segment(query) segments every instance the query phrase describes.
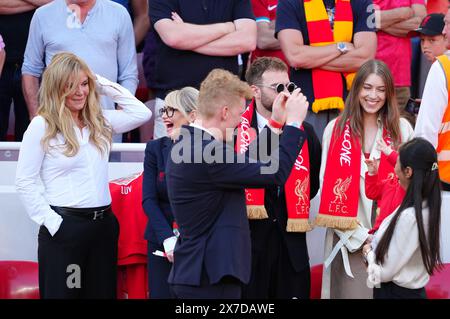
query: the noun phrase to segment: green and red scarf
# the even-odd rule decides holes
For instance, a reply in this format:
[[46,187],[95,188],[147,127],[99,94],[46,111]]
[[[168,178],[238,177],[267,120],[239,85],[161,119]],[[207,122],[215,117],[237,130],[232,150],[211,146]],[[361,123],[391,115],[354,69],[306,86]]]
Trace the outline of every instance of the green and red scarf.
[[[304,0],[304,7],[310,44],[312,46],[324,46],[339,42],[351,42],[353,35],[353,15],[350,0],[336,0],[335,8],[334,27],[333,31],[331,27],[323,0]],[[329,71],[317,68],[312,70],[312,79],[314,96],[315,100],[312,105],[312,111],[317,112],[330,109],[344,109],[342,74],[339,72]],[[347,88],[349,89],[354,77],[354,73],[344,74],[347,82]]]
[[[309,223],[310,195],[310,183],[309,179],[310,173],[309,154],[307,141],[305,141],[301,151],[299,153],[290,175],[285,185],[285,189],[288,218],[286,230],[289,232],[306,232],[312,229]],[[254,112],[254,101],[252,101],[241,117],[241,122],[238,128],[238,136],[236,146],[236,151],[241,154],[246,152],[250,144],[257,136],[255,129],[251,127],[251,123]],[[264,189],[245,189],[246,195],[247,215],[249,219],[264,219],[269,217],[264,205]]]

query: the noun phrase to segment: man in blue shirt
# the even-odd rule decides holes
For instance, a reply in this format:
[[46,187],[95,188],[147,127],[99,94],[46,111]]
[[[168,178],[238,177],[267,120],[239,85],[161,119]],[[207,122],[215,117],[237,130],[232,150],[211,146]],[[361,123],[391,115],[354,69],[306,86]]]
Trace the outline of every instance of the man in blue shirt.
[[[35,114],[38,106],[37,95],[39,87],[39,81],[44,69],[50,62],[54,54],[63,51],[68,51],[82,58],[94,72],[110,80],[120,84],[134,94],[138,83],[138,73],[136,59],[135,41],[131,19],[125,8],[118,4],[108,0],[56,0],[36,10],[31,22],[29,35],[22,70],[22,80],[24,93],[31,119]],[[114,104],[111,100],[102,99],[102,106],[107,109],[114,109]]]

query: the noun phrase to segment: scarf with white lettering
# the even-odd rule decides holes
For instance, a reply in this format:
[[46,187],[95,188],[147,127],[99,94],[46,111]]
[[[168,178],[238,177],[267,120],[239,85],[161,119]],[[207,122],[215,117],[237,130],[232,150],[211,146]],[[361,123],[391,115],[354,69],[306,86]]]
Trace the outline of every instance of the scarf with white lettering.
[[319,213],[315,221],[315,225],[334,228],[342,230],[348,230],[357,228],[357,219],[360,183],[361,155],[361,148],[359,139],[352,134],[349,121],[346,122],[343,132],[339,134],[338,129],[338,125],[340,118],[338,118],[335,123],[330,141],[324,176]]
[[[309,180],[310,172],[310,165],[307,141],[305,140],[303,147],[299,153],[291,173],[286,182],[285,186],[285,192],[288,217],[286,230],[289,232],[306,232],[312,229],[309,223],[310,195],[310,184]],[[254,112],[254,99],[241,117],[241,122],[238,128],[238,137],[236,147],[236,151],[242,154],[246,152],[251,142],[256,138],[256,131],[251,127],[251,123]],[[268,218],[267,212],[264,206],[264,189],[245,189],[246,195],[247,215],[249,219],[261,219]]]

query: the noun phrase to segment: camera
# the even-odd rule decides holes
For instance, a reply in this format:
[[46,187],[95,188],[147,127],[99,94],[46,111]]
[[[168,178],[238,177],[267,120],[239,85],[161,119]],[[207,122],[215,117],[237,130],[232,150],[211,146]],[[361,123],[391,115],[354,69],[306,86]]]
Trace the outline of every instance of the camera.
[[420,102],[418,102],[414,99],[410,98],[409,99],[405,107],[405,111],[409,113],[409,114],[416,115],[418,114],[420,107]]

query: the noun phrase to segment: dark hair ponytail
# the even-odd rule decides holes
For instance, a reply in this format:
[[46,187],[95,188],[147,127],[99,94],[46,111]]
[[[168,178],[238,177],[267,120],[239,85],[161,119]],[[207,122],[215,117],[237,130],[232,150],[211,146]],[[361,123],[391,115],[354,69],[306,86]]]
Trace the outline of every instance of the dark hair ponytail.
[[[441,195],[440,182],[437,167],[437,157],[436,152],[432,144],[421,138],[416,138],[400,146],[399,155],[402,170],[411,167],[413,171],[410,184],[406,192],[405,198],[392,219],[388,227],[379,242],[375,253],[377,262],[383,263],[398,220],[403,211],[407,208],[414,206],[419,236],[420,249],[424,265],[428,273],[432,276],[434,269],[442,266],[440,255],[440,237]],[[429,210],[428,235],[426,235],[423,221],[422,210],[422,201],[426,199]]]

